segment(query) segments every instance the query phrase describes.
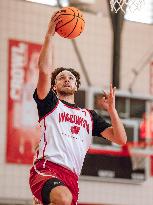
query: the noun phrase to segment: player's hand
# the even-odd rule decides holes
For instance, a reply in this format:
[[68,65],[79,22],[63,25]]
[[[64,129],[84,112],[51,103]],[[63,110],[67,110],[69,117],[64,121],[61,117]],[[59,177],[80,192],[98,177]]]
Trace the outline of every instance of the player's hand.
[[104,90],[103,92],[103,96],[100,103],[103,108],[109,112],[110,112],[115,109],[115,93],[116,87],[112,87],[112,83],[110,86],[110,92],[108,93],[107,94]]
[[57,24],[61,22],[61,19],[59,15],[56,15],[57,12],[55,12],[52,16],[48,26],[48,30],[47,34],[53,36],[54,36],[56,29]]

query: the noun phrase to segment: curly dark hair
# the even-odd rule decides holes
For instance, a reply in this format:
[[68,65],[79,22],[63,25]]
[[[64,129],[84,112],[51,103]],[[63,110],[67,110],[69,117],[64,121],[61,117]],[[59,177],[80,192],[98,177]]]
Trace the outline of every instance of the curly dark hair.
[[52,72],[51,81],[51,88],[52,90],[55,84],[55,80],[57,75],[61,72],[65,70],[69,71],[75,76],[77,84],[77,90],[79,88],[81,83],[80,80],[80,74],[72,68],[68,68],[61,67],[57,68]]

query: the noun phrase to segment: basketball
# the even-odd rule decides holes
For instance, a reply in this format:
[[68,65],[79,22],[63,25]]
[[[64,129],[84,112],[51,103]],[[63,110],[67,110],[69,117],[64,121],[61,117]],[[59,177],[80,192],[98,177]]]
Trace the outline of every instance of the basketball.
[[57,22],[55,31],[62,37],[70,39],[73,39],[77,37],[82,33],[84,29],[85,23],[83,15],[80,10],[74,7],[65,7],[55,13],[54,18]]

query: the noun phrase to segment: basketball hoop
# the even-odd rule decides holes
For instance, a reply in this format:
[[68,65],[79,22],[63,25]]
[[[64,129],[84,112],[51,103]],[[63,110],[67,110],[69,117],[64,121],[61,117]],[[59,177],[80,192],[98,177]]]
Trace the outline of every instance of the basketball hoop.
[[136,10],[140,10],[143,5],[143,4],[145,0],[110,0],[111,11],[114,11],[116,13],[120,10],[124,13],[126,12],[126,8],[130,10],[130,12],[135,12]]

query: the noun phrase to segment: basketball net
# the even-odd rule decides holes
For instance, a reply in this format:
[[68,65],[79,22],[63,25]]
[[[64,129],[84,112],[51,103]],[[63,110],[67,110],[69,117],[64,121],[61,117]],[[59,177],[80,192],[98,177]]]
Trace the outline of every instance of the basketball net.
[[143,5],[145,1],[146,0],[110,0],[111,11],[114,11],[116,13],[121,10],[124,14],[126,12],[126,8],[130,10],[130,12],[135,12],[136,10],[140,10]]

